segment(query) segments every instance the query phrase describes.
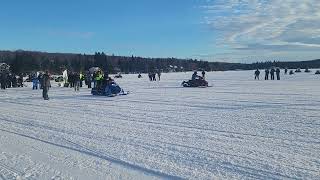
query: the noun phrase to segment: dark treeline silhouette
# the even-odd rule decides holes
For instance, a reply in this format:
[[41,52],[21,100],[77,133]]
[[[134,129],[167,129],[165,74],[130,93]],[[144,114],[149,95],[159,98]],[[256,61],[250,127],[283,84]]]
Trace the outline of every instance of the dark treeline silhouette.
[[100,67],[110,73],[124,72],[125,73],[145,73],[157,70],[161,70],[165,72],[170,71],[189,71],[201,69],[208,71],[245,70],[262,69],[269,68],[273,66],[283,68],[320,68],[320,60],[293,62],[260,62],[249,64],[218,62],[210,62],[193,59],[162,58],[148,58],[132,56],[131,57],[123,56],[107,55],[102,52],[98,52],[93,55],[64,53],[52,53],[18,50],[20,51],[0,51],[0,62],[4,62],[10,65],[12,73],[24,73],[28,72],[48,70],[52,73],[61,73],[64,68],[74,71],[83,71],[87,70],[91,67]]
[[93,55],[64,53],[52,53],[28,51],[18,50],[20,51],[0,51],[0,62],[5,62],[11,66],[11,71],[15,73],[49,70],[52,73],[61,73],[64,68],[74,71],[85,71],[92,67],[99,67],[111,73],[123,72],[126,73],[145,73],[156,70],[169,71],[188,71],[196,69],[204,69],[208,71],[212,70],[209,63],[205,61],[201,61],[193,59],[162,58],[146,58],[133,56],[129,57],[123,56],[107,55],[102,52],[97,52]]

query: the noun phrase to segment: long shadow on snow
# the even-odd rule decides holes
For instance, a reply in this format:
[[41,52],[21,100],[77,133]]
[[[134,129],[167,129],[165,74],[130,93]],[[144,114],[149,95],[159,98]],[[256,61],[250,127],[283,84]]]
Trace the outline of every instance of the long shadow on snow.
[[[64,133],[70,135],[76,135],[85,138],[92,139],[93,137],[91,136],[87,136],[83,134],[75,133],[71,131],[63,130],[57,128],[44,125],[41,125],[37,123],[29,123],[14,121],[15,120],[2,119],[0,118],[1,121],[18,124],[20,125],[27,126],[35,128],[39,128],[43,129],[47,131],[51,131],[55,133]],[[170,145],[192,149],[204,151],[211,153],[226,155],[231,156],[238,157],[246,159],[250,159],[254,160],[251,158],[242,156],[231,154],[215,151],[199,148],[190,146],[172,143],[161,141],[155,140],[151,140],[154,142],[162,144]],[[105,141],[108,139],[100,137],[99,137],[95,137],[93,138],[98,139]],[[131,138],[138,139],[142,141],[145,141],[145,139],[143,139],[133,136],[131,136]],[[113,140],[115,140],[115,138],[111,136],[107,136]],[[158,146],[162,148],[164,147],[157,145]]]
[[[86,154],[87,155],[99,158],[113,162],[129,168],[132,169],[140,171],[153,175],[164,178],[173,179],[184,179],[182,178],[177,176],[169,175],[164,173],[149,169],[144,168],[137,165],[131,164],[127,162],[105,155],[101,154],[101,153],[81,145],[73,142],[66,139],[63,139],[68,143],[77,147],[72,147],[55,143],[44,140],[26,135],[2,129],[0,129],[2,131],[20,136],[38,141],[55,146],[75,151]],[[251,177],[260,178],[272,178],[275,176],[285,178],[296,179],[293,177],[287,176],[276,172],[272,172],[253,168],[238,165],[227,163],[229,164],[221,165],[217,165],[223,169],[227,169],[232,172],[241,172],[242,174],[246,174]],[[215,152],[215,153],[219,153],[227,155],[232,155],[230,154],[218,152]],[[196,161],[194,163],[198,163],[202,164],[202,162],[198,162]],[[227,167],[229,166],[227,165],[231,165],[231,167]]]
[[[75,133],[70,131],[62,130],[55,128],[47,126],[36,124],[32,124],[20,122],[4,119],[0,119],[0,120],[12,123],[20,124],[21,125],[44,129],[47,131],[52,131],[55,133],[65,133],[71,135],[76,135],[85,138],[92,139],[93,137],[85,136],[82,134]],[[195,149],[208,152],[210,153],[227,155],[231,156],[240,157],[246,159],[252,159],[248,157],[243,157],[231,154],[223,153],[215,151],[212,151],[204,149],[187,146],[170,143],[159,141],[153,141],[162,144],[172,145],[182,147],[193,149]],[[64,138],[63,139],[67,142],[83,148],[87,148],[83,146],[70,141]],[[104,141],[108,140],[107,139],[99,137],[94,137],[97,141],[97,139]],[[167,156],[171,156],[169,155],[164,153],[159,152],[157,153],[165,155]],[[145,146],[141,145],[138,146],[141,148],[146,148]],[[163,148],[163,146],[157,145],[154,146]],[[108,137],[114,140],[116,140],[112,137],[110,136]],[[194,163],[196,163],[196,161],[194,160],[190,160]],[[201,164],[204,162],[200,162],[200,161],[196,164]],[[133,137],[131,138],[138,139],[137,137]],[[130,145],[134,145],[134,144],[129,142]],[[145,141],[144,139],[140,139],[140,140]]]
[[[7,132],[7,133],[16,135],[21,136],[27,138],[45,143],[51,145],[75,151],[81,153],[98,158],[102,159],[121,165],[130,169],[136,170],[139,171],[152,175],[164,178],[171,179],[184,179],[180,177],[167,174],[155,170],[149,169],[127,162],[121,160],[116,158],[101,154],[98,152],[94,152],[96,151],[86,148],[82,149],[78,149],[74,147],[70,147],[65,145],[58,144],[53,142],[51,142],[37,138],[30,136],[14,132],[8,131],[9,130],[0,129],[0,131]],[[78,146],[80,145],[75,144]]]
[[[263,174],[251,173],[253,172],[244,171],[243,173],[252,175],[255,177],[260,177],[269,178],[272,177],[268,175],[279,176],[289,178],[289,177],[275,172],[275,173],[263,170],[258,170],[256,169],[243,166],[235,165],[248,170],[253,170],[253,171],[262,173]],[[179,144],[170,143],[158,141],[153,141],[163,144],[167,144],[177,146],[205,151],[210,153],[227,155],[228,156],[232,156],[247,159],[252,159],[249,157],[244,157],[236,155],[214,151],[198,148],[188,146]],[[87,150],[88,151],[92,153],[93,152],[97,155],[102,154],[81,145],[75,143],[65,139],[63,140],[67,141],[67,142]],[[45,129],[57,132],[66,133],[76,135],[74,134],[69,132],[64,131],[66,130],[61,130],[54,128],[53,129],[47,126],[42,126],[42,125],[38,127],[46,128]],[[19,122],[2,119],[2,120],[15,123],[22,124],[20,125],[34,126],[34,124],[23,123]],[[232,168],[228,168],[227,166],[221,166],[222,168],[227,169],[234,171],[238,171],[236,167]],[[78,135],[85,138],[92,138],[90,137],[82,136],[79,134],[75,134],[77,135]],[[304,169],[304,170],[313,171],[313,170],[308,169]],[[77,150],[83,152],[83,150],[79,149]],[[43,142],[45,140],[39,140]],[[201,164],[204,162],[198,162]],[[242,172],[242,170],[239,170],[239,172]],[[300,167],[296,167],[294,168],[298,168]],[[294,178],[292,177],[290,177],[290,178]],[[161,147],[163,146],[158,146]]]

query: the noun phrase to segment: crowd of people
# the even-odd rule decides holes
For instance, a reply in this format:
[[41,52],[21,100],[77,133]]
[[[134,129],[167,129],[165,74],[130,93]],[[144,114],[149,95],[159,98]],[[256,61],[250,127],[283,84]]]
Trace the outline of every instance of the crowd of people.
[[[93,84],[93,88],[100,88],[106,85],[106,84],[110,84],[113,80],[109,77],[107,73],[103,73],[100,69],[99,71],[91,73],[88,71],[84,74],[81,72],[72,72],[68,73],[66,78],[63,78],[63,86],[66,87],[74,88],[75,91],[79,91],[81,86],[82,88],[83,86],[83,81],[84,81],[88,88],[92,88],[92,82]],[[51,78],[49,72],[47,71],[44,73],[35,73],[29,76],[33,85],[32,88],[33,90],[42,89],[43,91],[43,97],[46,101],[47,100],[49,99],[48,94],[49,89],[51,86],[50,82]]]
[[1,73],[0,75],[0,79],[1,89],[12,88],[19,87],[23,87],[23,75],[21,74],[17,76],[17,75],[9,73]]
[[149,80],[152,81],[157,81],[156,76],[158,77],[158,81],[160,81],[161,77],[161,71],[159,70],[155,71],[153,71],[148,73]]
[[[273,80],[275,80],[275,76],[276,74],[276,79],[279,80],[280,80],[280,72],[281,72],[280,68],[272,68],[270,69],[265,69],[265,78],[263,79],[268,80],[269,80],[269,76],[270,74],[270,79]],[[259,80],[260,78],[260,71],[258,68],[254,73],[254,78],[255,80]]]
[[[120,88],[116,86],[112,87],[112,85],[116,85],[113,79],[109,77],[108,73],[104,72],[100,69],[94,71],[78,72],[67,72],[67,69],[63,73],[63,86],[66,87],[74,88],[75,91],[79,91],[82,86],[83,88],[83,81],[88,88],[92,88],[98,91],[111,91],[115,89],[113,87]],[[51,87],[50,80],[51,80],[50,75],[48,71],[44,72],[41,72],[30,74],[27,79],[32,83],[32,90],[43,89],[43,99],[47,100],[49,99],[48,94],[49,88]],[[0,75],[0,81],[1,89],[4,89],[14,87],[23,87],[24,85],[23,74],[19,74],[18,76],[14,74],[1,72]],[[280,80],[280,75],[281,71],[280,68],[271,68],[264,70],[264,79],[267,80],[276,80],[274,79]],[[149,79],[151,81],[160,81],[161,75],[161,71],[159,70],[148,73]],[[197,71],[195,71],[192,76],[190,81],[205,80],[206,71],[202,71],[200,77]],[[258,68],[254,72],[254,79],[259,81],[261,72]],[[287,67],[284,71],[285,74],[289,73]],[[143,76],[139,73],[138,78],[140,78]]]
[[[65,86],[67,87],[74,88],[75,91],[79,91],[81,89],[79,88],[83,86],[83,81],[85,80],[86,76],[81,72],[72,72],[68,74],[68,79],[67,77],[68,83],[64,83],[66,84]],[[85,81],[86,83],[84,84],[87,84],[87,81]]]
[[[101,70],[93,71],[95,72],[86,71],[85,73],[79,72],[69,72],[68,73],[66,69],[63,73],[62,81],[63,87],[67,87],[74,88],[75,91],[79,91],[82,86],[83,88],[83,81],[88,88],[93,88],[99,90],[104,90],[109,88],[110,92],[113,89],[118,86],[111,86],[116,84],[112,78],[106,73]],[[35,90],[42,89],[42,95],[44,100],[49,100],[48,92],[51,87],[50,81],[52,79],[48,71],[44,72],[40,72],[32,73],[28,75],[27,81],[32,82],[32,89]],[[12,74],[0,73],[0,80],[1,88],[4,89],[12,87],[23,87],[23,76],[22,74],[18,76]],[[157,70],[149,73],[148,75],[150,81],[160,81],[161,77],[161,70]],[[196,72],[192,77],[192,79],[198,78],[205,79],[205,72],[203,71],[202,76],[198,76]],[[139,78],[142,78],[141,74],[139,74]]]
[[[88,71],[84,73],[80,72],[74,72],[68,73],[67,80],[67,81],[64,86],[67,87],[74,88],[75,91],[79,91],[80,88],[83,87],[83,82],[89,88],[94,88],[99,89],[108,85],[112,84],[114,81],[109,75],[108,73],[102,71],[102,70],[98,70],[93,72]],[[93,83],[93,87],[92,85]]]

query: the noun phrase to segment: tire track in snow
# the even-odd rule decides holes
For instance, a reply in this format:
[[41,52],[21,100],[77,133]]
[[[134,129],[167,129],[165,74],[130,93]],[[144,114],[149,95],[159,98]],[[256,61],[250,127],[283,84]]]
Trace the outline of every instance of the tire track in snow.
[[[160,153],[166,156],[170,155],[165,153],[169,151],[159,151],[159,148],[155,148],[155,146],[154,144],[150,146],[150,144],[147,145],[151,147],[156,149],[155,153],[156,152]],[[215,153],[222,154],[230,156],[234,156],[240,158],[239,156],[232,154],[234,155],[215,151],[209,151],[210,154],[211,153]],[[202,166],[204,166],[204,162],[198,161],[194,159],[189,160],[187,159],[191,164],[193,161]],[[136,146],[140,146],[141,148],[145,148],[147,144],[139,145],[132,143],[129,145]],[[75,135],[87,138],[92,140],[93,137],[87,137],[80,134],[74,134]],[[181,145],[174,144],[175,146],[179,146],[181,147],[194,149],[194,147],[188,147]],[[99,139],[98,137],[94,137],[96,141],[104,141],[107,139]],[[55,129],[57,130],[48,127],[47,130],[51,131],[55,131],[60,129]],[[63,133],[67,133],[70,135],[74,133],[72,133],[64,131],[57,131]],[[182,154],[187,153],[191,153],[190,151],[184,150]],[[86,149],[89,149],[84,146],[77,144],[76,145]],[[198,148],[198,150],[203,151],[208,151],[208,150]],[[167,144],[174,145],[169,143],[164,142],[160,142],[163,144]],[[241,157],[244,159],[249,159],[251,158],[249,157]],[[180,152],[180,150],[175,149],[174,151],[176,152]],[[68,141],[69,142],[73,144],[75,144],[74,142]],[[159,146],[158,144],[158,147],[163,148],[163,146]],[[199,152],[195,152],[194,155],[195,155]],[[217,165],[215,164],[211,165],[209,166],[212,166]],[[132,138],[136,139],[138,138],[134,137]],[[144,139],[141,139],[141,141],[144,141]],[[128,143],[124,142],[122,142],[126,144]],[[258,161],[259,159],[254,159],[256,160]],[[93,151],[91,148],[90,151]],[[206,162],[210,162],[209,160]],[[255,160],[253,159],[251,159],[251,160]],[[264,172],[267,173],[267,172],[268,171]],[[311,171],[313,170],[308,170]],[[43,126],[42,128],[44,128]],[[296,168],[298,168],[297,166]]]
[[[21,178],[22,177],[24,173],[7,165],[4,165],[6,164],[0,162],[0,175],[4,178],[2,179],[6,179],[12,177],[13,177],[17,179]],[[5,171],[7,171],[7,173],[2,174],[1,169]]]
[[108,155],[100,154],[100,153],[82,146],[78,146],[78,148],[68,146],[52,142],[27,135],[2,129],[0,129],[0,131],[3,131],[12,134],[30,139],[41,142],[47,144],[66,149],[74,151],[91,156],[109,161],[122,166],[136,171],[140,171],[154,176],[171,179],[184,179],[180,177],[172,175],[166,174],[162,172],[150,169],[145,168],[137,165],[126,162]]

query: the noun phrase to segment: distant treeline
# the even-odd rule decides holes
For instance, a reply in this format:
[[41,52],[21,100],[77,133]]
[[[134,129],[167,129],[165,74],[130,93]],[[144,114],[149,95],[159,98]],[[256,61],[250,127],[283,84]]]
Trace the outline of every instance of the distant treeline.
[[78,72],[87,70],[92,67],[99,67],[111,73],[123,72],[126,73],[146,73],[151,71],[160,70],[165,72],[172,71],[189,71],[198,70],[215,71],[238,70],[243,70],[262,69],[269,68],[273,66],[283,68],[320,68],[320,60],[293,62],[260,62],[249,64],[218,62],[211,62],[194,59],[161,58],[149,58],[130,56],[132,57],[108,55],[102,52],[97,52],[93,55],[64,53],[52,53],[28,51],[0,51],[0,63],[4,62],[10,65],[12,73],[22,73],[48,70],[53,73],[61,73],[63,69],[67,68],[67,69]]

